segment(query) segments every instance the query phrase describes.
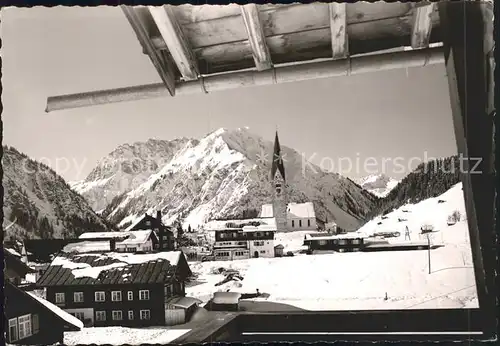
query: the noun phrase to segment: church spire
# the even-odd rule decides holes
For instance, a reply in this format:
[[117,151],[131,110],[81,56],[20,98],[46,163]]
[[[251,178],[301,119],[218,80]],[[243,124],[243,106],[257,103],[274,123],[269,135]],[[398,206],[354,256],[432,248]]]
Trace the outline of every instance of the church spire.
[[274,150],[272,160],[271,175],[271,179],[274,179],[277,170],[278,171],[279,171],[284,181],[285,179],[285,170],[281,153],[281,150],[278,135],[278,131],[276,131],[274,146]]

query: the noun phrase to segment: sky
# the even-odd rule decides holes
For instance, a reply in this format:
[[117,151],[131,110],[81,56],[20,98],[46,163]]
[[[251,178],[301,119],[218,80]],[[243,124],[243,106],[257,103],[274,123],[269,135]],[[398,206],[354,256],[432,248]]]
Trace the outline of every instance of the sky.
[[293,148],[324,169],[336,171],[355,179],[371,174],[384,173],[400,180],[421,162],[429,158],[450,156],[457,154],[444,64],[420,68],[404,69],[350,76],[232,90],[207,94],[160,98],[45,113],[46,99],[50,96],[161,82],[148,57],[144,54],[131,28],[119,8],[109,7],[85,8],[71,7],[37,8],[30,9],[2,8],[1,23],[3,71],[2,118],[4,125],[3,142],[52,167],[68,181],[84,179],[100,159],[120,145],[150,139],[172,139],[180,137],[199,138],[221,127],[231,129],[247,126],[253,132],[271,141],[278,127],[281,145]]

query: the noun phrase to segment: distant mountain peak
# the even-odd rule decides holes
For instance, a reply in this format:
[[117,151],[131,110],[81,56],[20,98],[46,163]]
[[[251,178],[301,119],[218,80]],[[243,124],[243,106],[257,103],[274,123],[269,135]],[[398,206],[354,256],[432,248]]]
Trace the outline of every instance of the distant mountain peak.
[[357,183],[364,189],[370,192],[378,197],[383,197],[387,196],[392,189],[397,185],[399,181],[384,174],[372,174],[357,180]]

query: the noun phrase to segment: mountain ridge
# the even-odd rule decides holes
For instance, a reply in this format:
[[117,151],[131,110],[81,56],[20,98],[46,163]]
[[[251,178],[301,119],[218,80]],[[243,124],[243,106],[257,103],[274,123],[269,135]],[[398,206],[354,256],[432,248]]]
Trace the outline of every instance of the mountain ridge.
[[[250,132],[248,128],[232,130],[221,128],[210,133],[201,139],[184,139],[182,145],[172,146],[165,140],[160,148],[168,147],[173,148],[164,155],[156,153],[152,148],[145,151],[152,157],[164,156],[166,164],[161,167],[153,164],[154,170],[138,173],[139,179],[132,174],[127,177],[137,183],[127,185],[120,182],[122,172],[110,172],[108,168],[117,166],[100,164],[100,174],[89,175],[86,180],[87,190],[80,189],[84,197],[101,212],[103,216],[123,227],[141,216],[146,212],[153,212],[157,208],[163,210],[164,222],[169,223],[178,218],[184,219],[184,227],[203,224],[207,219],[242,213],[249,209],[260,209],[260,205],[271,202],[272,184],[269,178],[274,143]],[[340,227],[349,229],[358,227],[364,216],[370,210],[375,198],[350,180],[335,173],[323,172],[316,166],[308,162],[295,150],[282,145],[283,158],[287,172],[288,184],[291,202],[313,201],[319,218],[338,221]],[[110,202],[104,207],[97,201],[105,195]],[[108,155],[99,162],[109,162],[113,159]],[[141,151],[127,149],[125,153],[136,153]],[[144,146],[146,142],[135,142],[135,146]]]
[[2,146],[3,154],[2,158],[3,174],[4,203],[3,210],[5,220],[12,221],[16,220],[15,224],[6,231],[5,238],[9,240],[21,240],[25,238],[61,238],[74,237],[86,231],[103,231],[113,229],[113,225],[96,214],[83,197],[71,189],[67,182],[47,165],[36,161],[12,147]]

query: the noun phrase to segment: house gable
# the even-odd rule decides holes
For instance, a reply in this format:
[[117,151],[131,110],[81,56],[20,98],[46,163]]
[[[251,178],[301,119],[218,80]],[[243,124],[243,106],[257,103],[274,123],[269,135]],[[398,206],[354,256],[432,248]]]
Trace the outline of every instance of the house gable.
[[31,294],[24,291],[5,281],[5,295],[6,299],[5,304],[5,316],[7,320],[13,318],[30,313],[40,315],[40,319],[50,319],[52,323],[56,323],[51,326],[57,329],[59,325],[61,330],[74,331],[78,331],[84,326],[81,322],[75,318],[49,302],[41,298],[35,297]]

